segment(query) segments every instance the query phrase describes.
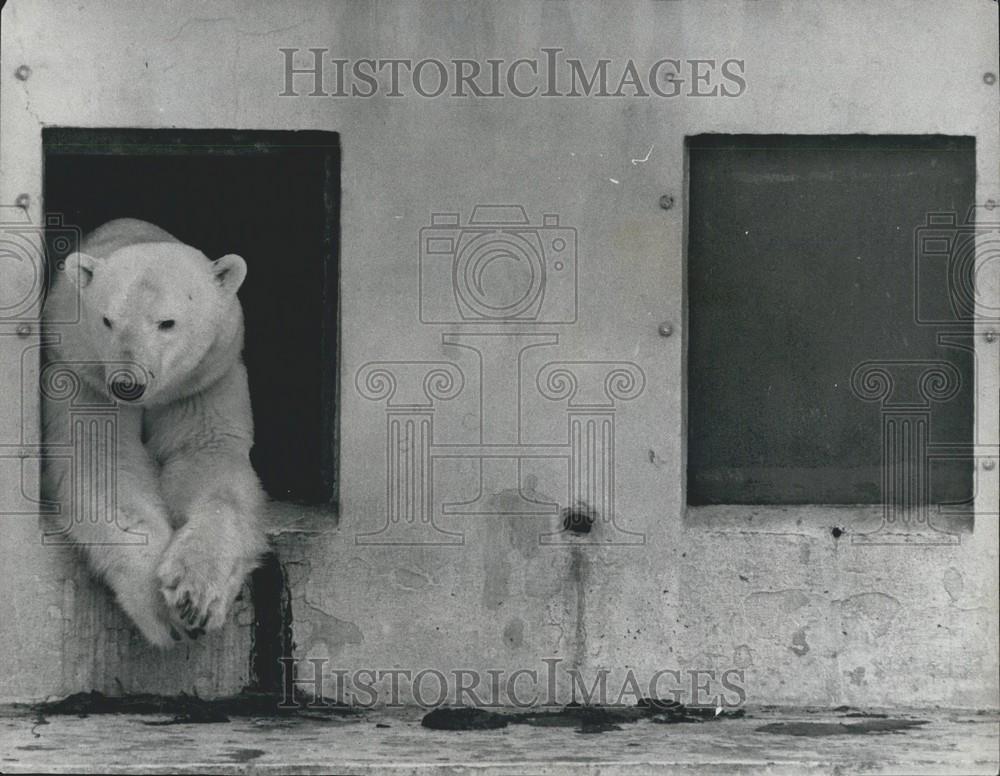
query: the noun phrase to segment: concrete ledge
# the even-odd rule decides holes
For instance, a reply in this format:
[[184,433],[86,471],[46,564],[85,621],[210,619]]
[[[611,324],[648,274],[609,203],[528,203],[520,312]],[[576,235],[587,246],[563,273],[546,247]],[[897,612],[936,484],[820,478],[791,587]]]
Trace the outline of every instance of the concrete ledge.
[[759,534],[778,533],[782,535],[796,534],[805,537],[844,536],[846,542],[886,544],[945,545],[960,544],[962,536],[972,536],[974,525],[973,513],[947,513],[933,504],[929,511],[930,526],[917,511],[900,513],[900,528],[894,528],[883,524],[884,508],[880,505],[857,505],[755,505],[687,506],[684,517],[685,528],[696,531],[724,534]]
[[[659,725],[646,720],[623,726],[621,730],[584,736],[570,728],[513,726],[493,731],[441,732],[420,727],[423,709],[388,709],[329,719],[245,718],[214,724],[169,724],[169,717],[122,715],[40,718],[30,707],[0,709],[0,771],[7,773],[45,772],[49,773],[374,774],[567,774],[638,774],[660,772],[684,774],[781,774],[830,773],[911,774],[996,774],[1000,720],[996,714],[914,710],[886,712],[894,719],[927,720],[926,724],[896,732],[849,733],[850,726],[865,720],[830,711],[748,709],[745,718],[695,724]],[[760,731],[784,722],[800,735]]]

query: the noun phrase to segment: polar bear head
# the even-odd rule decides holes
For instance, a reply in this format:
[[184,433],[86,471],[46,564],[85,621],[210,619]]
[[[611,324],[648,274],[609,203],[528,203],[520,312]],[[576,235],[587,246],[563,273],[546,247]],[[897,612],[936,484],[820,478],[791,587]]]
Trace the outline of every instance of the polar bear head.
[[82,341],[86,357],[106,366],[103,377],[104,388],[119,401],[135,404],[160,404],[195,393],[227,370],[242,348],[243,313],[236,295],[248,271],[244,259],[232,253],[213,262],[198,250],[176,241],[125,245],[102,259],[79,251],[66,258],[65,273],[78,287],[81,313],[78,342]]

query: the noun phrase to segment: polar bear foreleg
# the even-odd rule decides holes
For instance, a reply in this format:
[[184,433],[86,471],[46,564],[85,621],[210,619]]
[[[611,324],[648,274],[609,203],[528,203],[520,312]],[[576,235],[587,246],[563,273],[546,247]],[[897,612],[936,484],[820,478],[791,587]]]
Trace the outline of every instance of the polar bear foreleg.
[[122,408],[115,415],[111,433],[102,435],[96,429],[109,427],[95,423],[72,423],[67,411],[67,402],[48,402],[45,407],[45,439],[52,450],[66,450],[73,433],[85,435],[73,445],[73,461],[46,460],[46,491],[56,497],[67,520],[62,529],[86,558],[91,569],[109,585],[120,605],[150,643],[164,648],[182,638],[177,630],[171,626],[167,607],[160,591],[156,571],[172,536],[168,513],[159,491],[157,469],[140,442],[141,417],[138,411]]
[[[102,522],[82,524],[72,530],[74,542],[84,550],[93,569],[102,576],[113,591],[118,602],[150,643],[166,648],[182,638],[170,621],[169,612],[161,592],[157,571],[172,537],[167,511],[158,493],[155,472],[136,472],[134,466],[118,468],[117,524]],[[132,543],[121,540],[126,530],[129,538],[140,537],[142,543]]]
[[175,622],[192,636],[221,627],[248,574],[257,566],[266,545],[258,520],[262,497],[260,486],[245,453],[216,448],[179,457],[165,464],[161,474],[161,488],[176,520],[182,521],[158,569],[161,590]]

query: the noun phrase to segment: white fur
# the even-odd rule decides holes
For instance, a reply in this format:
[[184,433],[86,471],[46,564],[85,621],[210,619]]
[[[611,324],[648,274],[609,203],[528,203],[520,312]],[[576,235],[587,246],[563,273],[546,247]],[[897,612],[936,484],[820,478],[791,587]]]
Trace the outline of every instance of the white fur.
[[[242,362],[243,314],[236,293],[246,274],[245,261],[233,254],[214,262],[151,223],[121,218],[103,225],[87,236],[56,277],[45,309],[46,335],[59,339],[44,351],[44,363],[67,362],[82,384],[74,402],[117,403],[116,521],[73,521],[69,535],[86,554],[93,570],[107,581],[124,609],[151,643],[168,647],[184,633],[192,637],[221,626],[248,573],[254,568],[265,545],[258,519],[263,494],[249,460],[253,431],[246,371]],[[43,431],[46,444],[64,443],[69,439],[71,402],[43,398]],[[74,514],[67,469],[47,460],[43,482],[47,497],[62,503],[64,515]],[[141,397],[133,401],[118,400],[107,384],[121,363],[129,364],[146,386]],[[143,545],[121,540],[125,529],[147,537]],[[78,323],[57,323],[70,319],[78,303],[82,314]],[[106,443],[98,439],[85,439],[92,448]],[[90,470],[90,476],[103,477],[108,473]]]

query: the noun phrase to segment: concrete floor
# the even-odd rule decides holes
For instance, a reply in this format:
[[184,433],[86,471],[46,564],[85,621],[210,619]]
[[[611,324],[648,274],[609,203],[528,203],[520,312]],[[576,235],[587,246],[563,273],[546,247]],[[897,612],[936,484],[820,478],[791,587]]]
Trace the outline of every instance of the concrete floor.
[[[511,726],[502,730],[447,732],[423,729],[420,709],[381,710],[344,718],[241,718],[210,724],[165,724],[171,717],[150,715],[40,716],[29,707],[7,708],[0,712],[0,773],[207,773],[423,774],[593,774],[609,775],[650,773],[747,774],[861,773],[872,774],[996,774],[1000,765],[1000,718],[997,714],[926,711],[890,712],[893,720],[927,720],[926,724],[895,732],[851,733],[852,727],[883,718],[859,717],[831,711],[747,710],[747,717],[692,724],[663,725],[645,719],[606,733],[582,735],[570,727]],[[761,731],[764,726],[784,726],[781,733]]]

